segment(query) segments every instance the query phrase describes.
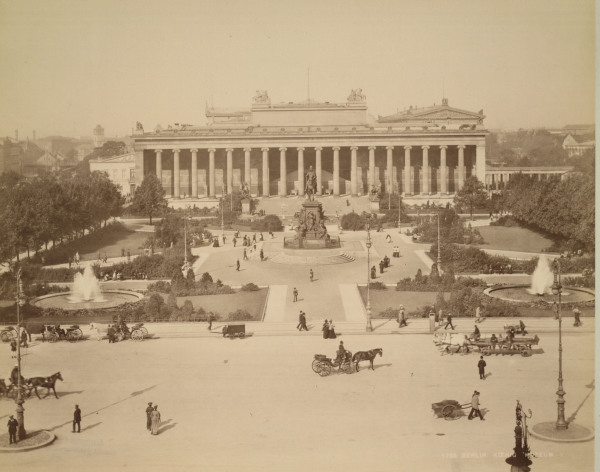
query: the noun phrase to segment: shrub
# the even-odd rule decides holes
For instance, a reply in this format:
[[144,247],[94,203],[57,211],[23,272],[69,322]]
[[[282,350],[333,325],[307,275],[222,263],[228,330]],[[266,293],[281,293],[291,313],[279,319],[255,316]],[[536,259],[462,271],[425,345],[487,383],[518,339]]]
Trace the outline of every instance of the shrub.
[[213,283],[213,280],[211,275],[207,272],[206,272],[202,274],[200,281],[200,283]]
[[283,225],[279,217],[275,215],[266,215],[264,218],[253,221],[251,226],[252,230],[256,231],[269,232],[275,232],[283,230]]
[[365,218],[361,215],[354,212],[348,213],[343,215],[341,219],[341,225],[343,230],[351,230],[355,231],[358,230],[362,230],[365,228],[366,222]]
[[261,289],[256,285],[253,283],[249,283],[247,284],[246,284],[241,287],[241,291],[257,291]]
[[230,321],[243,321],[252,320],[253,318],[252,316],[247,310],[243,309],[239,309],[234,312],[230,312],[227,319]]
[[389,307],[384,310],[380,312],[376,315],[376,318],[391,319],[398,319],[399,309],[396,309]]
[[153,291],[167,294],[170,293],[171,289],[171,283],[167,281],[156,281],[158,282],[151,283],[147,286],[147,290],[149,291]]
[[387,285],[385,283],[381,282],[377,281],[379,282],[370,282],[369,287],[374,290],[385,290],[387,289]]

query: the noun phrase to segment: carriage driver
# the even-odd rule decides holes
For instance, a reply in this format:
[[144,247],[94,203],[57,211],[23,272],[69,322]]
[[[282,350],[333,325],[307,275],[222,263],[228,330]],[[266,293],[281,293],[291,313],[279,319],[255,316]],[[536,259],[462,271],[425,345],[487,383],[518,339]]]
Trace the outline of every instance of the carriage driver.
[[344,346],[343,341],[340,341],[339,347],[337,353],[336,360],[335,358],[335,363],[341,366],[346,356],[347,351],[345,350]]
[[[15,364],[11,372],[10,379],[12,383],[16,386],[18,383],[19,375],[19,371],[18,364]],[[21,385],[25,385],[27,383],[24,377],[21,374]]]

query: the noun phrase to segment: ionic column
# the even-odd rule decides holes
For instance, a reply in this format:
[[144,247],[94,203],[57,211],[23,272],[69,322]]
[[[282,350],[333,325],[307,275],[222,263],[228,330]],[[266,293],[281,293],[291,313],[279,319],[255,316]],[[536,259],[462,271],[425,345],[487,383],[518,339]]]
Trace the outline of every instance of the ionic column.
[[446,157],[446,153],[447,145],[440,145],[440,170],[441,190],[441,194],[447,194],[447,174]]
[[423,165],[422,188],[422,195],[429,195],[430,191],[429,192],[430,187],[429,184],[430,176],[428,158],[428,152],[429,146],[425,145],[426,146],[422,146],[423,154]]
[[279,196],[287,196],[287,190],[286,179],[287,175],[286,162],[286,152],[287,148],[286,147],[279,148],[280,154],[280,179]]
[[369,149],[369,192],[375,185],[375,151],[376,147],[374,146],[369,146],[368,151]]
[[250,164],[250,156],[251,148],[244,148],[244,180],[250,190],[251,181]]
[[208,149],[209,155],[209,197],[215,197],[215,148],[210,148],[212,149]]
[[351,195],[357,195],[357,183],[358,185],[357,178],[357,153],[358,147],[352,145],[351,150]]
[[198,198],[198,182],[197,161],[197,157],[198,149],[191,149],[192,156],[191,165],[191,186],[192,184],[191,194],[193,198]]
[[322,195],[322,164],[321,157],[322,147],[315,147],[316,154],[315,169],[317,181],[317,193],[318,195]]
[[464,185],[464,152],[465,146],[463,145],[459,145],[458,148],[458,187],[459,191]]
[[232,158],[233,148],[227,148],[226,151],[227,155],[226,164],[227,168],[226,175],[227,194],[233,193],[233,165]]
[[333,192],[334,196],[338,196],[340,192],[339,185],[339,153],[340,147],[336,146],[332,148],[333,150]]
[[174,190],[173,195],[176,199],[180,197],[180,164],[179,157],[180,149],[173,149],[174,157]]
[[162,151],[161,149],[157,149],[156,151],[155,149],[156,155],[156,174],[159,182],[162,184]]
[[411,180],[410,176],[411,162],[411,158],[410,154],[411,146],[404,146],[405,154],[405,162],[404,191],[404,195],[411,195]]
[[387,154],[387,161],[386,166],[387,172],[386,170],[387,175],[386,182],[386,192],[391,194],[393,191],[393,169],[392,171],[393,163],[393,152],[394,146],[386,146]]
[[303,153],[305,149],[304,147],[297,148],[298,156],[298,171],[299,191],[299,195],[304,195],[305,186],[304,177],[305,172],[304,171],[304,158]]
[[268,154],[269,148],[265,147],[261,148],[262,154],[262,172],[263,192],[263,196],[269,196],[269,173],[268,158]]
[[485,176],[485,168],[486,152],[485,143],[483,144],[478,144],[476,147],[476,176],[479,181],[484,182]]

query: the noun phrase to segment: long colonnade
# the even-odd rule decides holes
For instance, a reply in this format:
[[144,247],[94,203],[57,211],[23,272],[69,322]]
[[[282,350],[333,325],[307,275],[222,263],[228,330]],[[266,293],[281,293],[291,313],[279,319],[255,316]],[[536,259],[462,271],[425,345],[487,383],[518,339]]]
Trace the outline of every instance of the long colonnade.
[[379,145],[298,145],[201,147],[197,146],[171,148],[167,146],[139,151],[143,168],[143,174],[154,173],[159,177],[169,196],[179,198],[184,196],[199,197],[213,197],[230,193],[233,189],[241,188],[242,182],[247,183],[253,195],[266,197],[273,195],[304,194],[304,177],[309,167],[313,167],[317,181],[317,193],[339,195],[343,194],[358,195],[364,194],[374,187],[401,193],[406,196],[415,195],[444,195],[455,192],[462,187],[468,175],[475,175],[483,182],[485,178],[485,146],[483,141],[472,144],[438,143]]

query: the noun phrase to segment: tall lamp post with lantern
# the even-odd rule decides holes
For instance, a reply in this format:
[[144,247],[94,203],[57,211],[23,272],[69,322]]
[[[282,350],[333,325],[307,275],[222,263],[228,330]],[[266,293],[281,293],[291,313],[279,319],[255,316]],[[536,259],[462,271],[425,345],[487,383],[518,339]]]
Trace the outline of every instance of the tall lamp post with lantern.
[[367,296],[366,313],[367,317],[366,332],[372,332],[371,312],[370,295],[370,248],[372,247],[372,243],[370,235],[370,223],[371,222],[367,221],[367,239],[366,243],[367,251]]
[[555,259],[552,264],[554,275],[554,280],[551,287],[552,293],[558,297],[558,312],[559,334],[559,373],[558,380],[557,401],[558,411],[556,425],[556,430],[565,430],[568,428],[568,424],[564,416],[565,402],[564,398],[565,392],[563,388],[562,361],[562,328],[561,305],[562,288],[561,281],[561,269],[559,261]]
[[17,316],[17,367],[18,371],[17,392],[16,402],[17,406],[16,413],[17,413],[18,429],[18,439],[23,440],[26,436],[26,432],[24,424],[24,412],[25,410],[23,406],[24,402],[23,394],[22,390],[24,386],[22,385],[20,345],[21,347],[21,331],[20,308],[24,303],[23,294],[21,275],[22,275],[22,270],[20,267],[17,272],[16,280],[17,280],[16,308]]

